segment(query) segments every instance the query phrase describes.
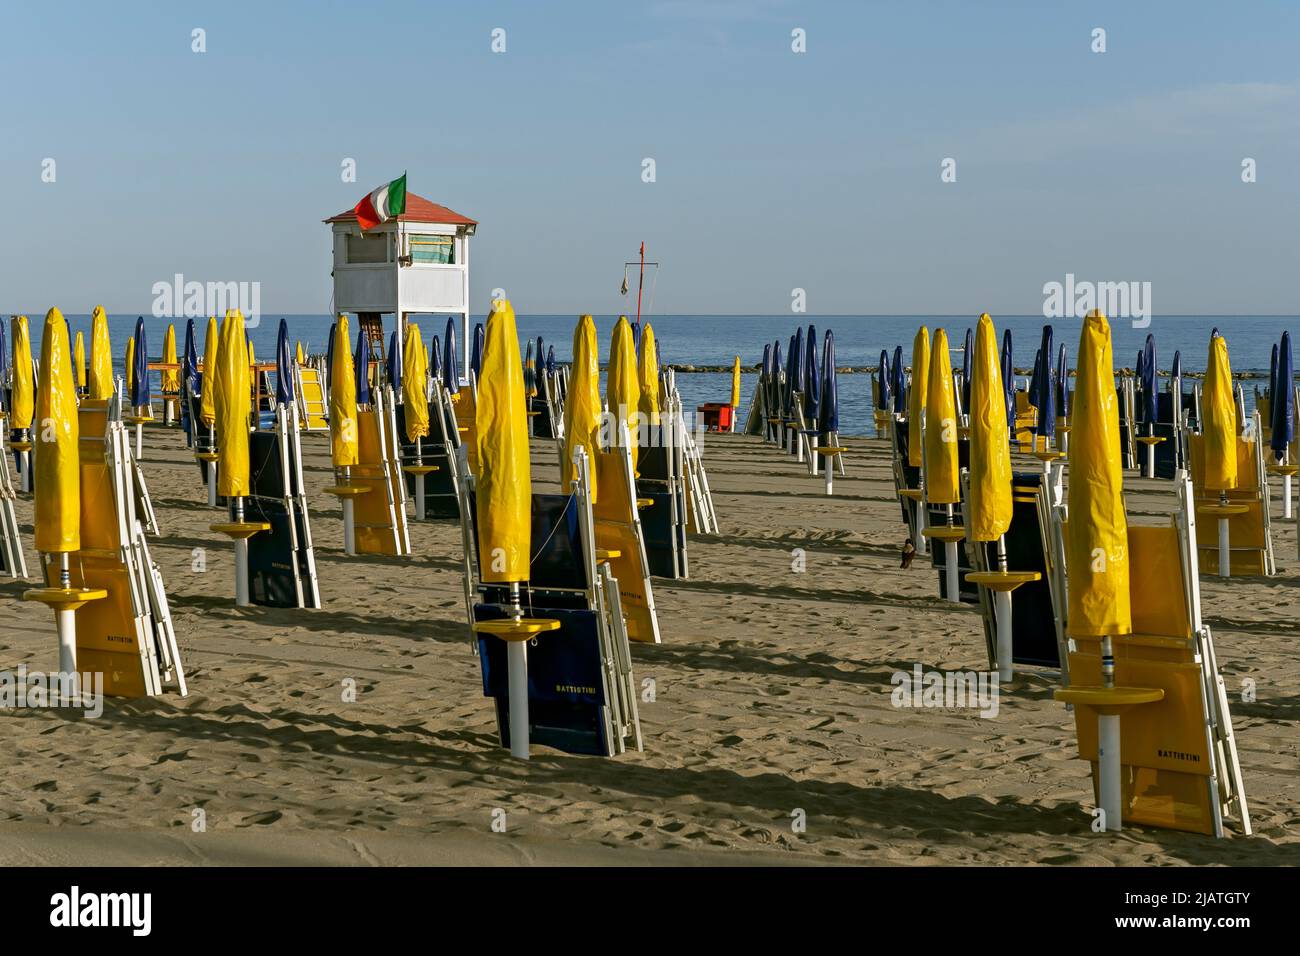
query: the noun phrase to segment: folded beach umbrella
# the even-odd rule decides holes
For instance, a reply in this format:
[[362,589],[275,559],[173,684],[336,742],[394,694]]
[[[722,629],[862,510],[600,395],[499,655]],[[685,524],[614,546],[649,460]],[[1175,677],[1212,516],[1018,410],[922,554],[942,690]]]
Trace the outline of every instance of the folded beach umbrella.
[[976,327],[971,375],[969,494],[967,517],[968,538],[980,542],[995,541],[1009,529],[1012,516],[1012,479],[1007,412],[995,329],[989,314],[981,315]]
[[474,331],[470,362],[471,368],[476,378],[480,376],[485,335],[484,326],[482,323],[476,323]]
[[134,338],[132,379],[129,400],[132,408],[145,408],[149,406],[151,394],[149,381],[147,341],[143,317],[137,319]]
[[1271,348],[1269,379],[1268,378],[1270,396],[1276,395],[1277,376],[1279,357],[1279,351],[1278,344],[1274,343]]
[[1011,329],[1007,328],[1003,334],[1000,359],[1006,411],[1009,428],[1014,429],[1016,416],[1016,403],[1014,373],[1013,346]]
[[459,374],[457,353],[457,340],[454,320],[449,318],[447,322],[443,342],[443,352],[442,371],[444,384],[450,392],[455,393],[459,388]]
[[97,305],[92,314],[91,345],[88,398],[95,400],[108,399],[113,394],[114,388],[112,365],[111,346],[107,317],[102,306]]
[[397,347],[397,337],[398,333],[395,328],[391,333],[387,352],[385,358],[385,376],[397,394],[401,394],[401,375],[402,369],[399,360],[399,351]]
[[[765,343],[762,357],[760,365],[761,372],[760,377],[760,385],[766,387],[769,378],[771,374],[772,351],[772,347],[770,343]],[[0,372],[4,371],[0,368]]]
[[35,545],[38,551],[46,553],[66,553],[80,550],[80,470],[77,404],[68,356],[70,351],[66,324],[57,307],[47,312],[42,340],[39,390],[35,398],[35,413],[43,423],[41,440],[35,444],[34,525]]
[[279,407],[292,405],[294,401],[294,387],[293,372],[294,360],[290,348],[287,321],[282,317],[278,329],[276,355],[276,403]]
[[638,458],[637,432],[630,418],[638,413],[640,406],[640,388],[637,374],[636,359],[631,326],[626,317],[620,317],[612,333],[607,376],[607,404],[610,415],[617,425],[627,424],[629,429],[632,464],[635,473]]
[[1042,338],[1035,371],[1037,382],[1037,395],[1031,394],[1031,399],[1038,410],[1035,434],[1043,437],[1049,441],[1054,437],[1056,424],[1055,391],[1053,376],[1052,361],[1053,350],[1052,346],[1053,330],[1052,325],[1045,325],[1042,332]]
[[553,345],[549,345],[547,348],[547,356],[545,365],[546,371],[548,375],[553,375],[555,371],[556,365],[555,354]]
[[918,330],[914,339],[912,355],[912,374],[909,392],[908,415],[908,448],[909,464],[914,467],[920,467],[923,461],[922,436],[923,429],[922,423],[927,405],[927,388],[930,375],[931,352],[930,335],[928,328],[922,325]]
[[1031,367],[1031,376],[1027,388],[1027,400],[1031,406],[1037,408],[1037,403],[1039,396],[1039,372],[1041,365],[1042,352],[1040,347],[1036,352]]
[[741,381],[741,360],[738,355],[734,357],[731,386],[730,405],[732,409],[738,408],[740,403]]
[[877,375],[877,388],[875,397],[875,408],[882,410],[888,410],[891,406],[892,375],[887,350],[881,349]]
[[634,320],[630,322],[634,346],[639,357],[641,348],[642,326],[639,320]]
[[[84,336],[80,329],[75,333],[75,341],[73,347],[73,357],[74,385],[84,389],[87,384],[87,360]],[[3,332],[0,328],[0,349],[3,349]],[[0,377],[3,377],[3,362],[0,360]]]
[[541,373],[544,367],[544,349],[543,338],[539,335],[536,339],[536,348],[534,358],[535,379],[540,389],[540,379]]
[[893,411],[899,414],[905,413],[907,406],[907,389],[903,364],[903,357],[902,346],[896,346],[890,368],[893,379],[892,383]]
[[429,435],[430,429],[427,394],[427,381],[428,375],[424,348],[420,330],[416,323],[408,321],[403,350],[403,369],[401,378],[406,436],[408,442],[414,442],[419,438]]
[[[528,581],[531,549],[531,479],[525,393],[514,312],[508,300],[497,300],[488,321],[476,412],[476,435],[478,444],[477,531],[483,583],[511,583]],[[620,324],[626,336],[626,347],[631,348],[630,329],[625,321]]]
[[371,401],[370,372],[370,351],[369,340],[365,329],[359,329],[355,347],[354,370],[356,387],[355,398],[357,406],[369,405]]
[[431,377],[440,381],[443,380],[442,364],[443,352],[439,335],[435,335],[431,338],[428,356],[429,356],[429,363],[428,370]]
[[135,374],[135,362],[136,340],[134,334],[127,339],[124,355],[123,368],[124,386],[128,403],[133,393],[133,386]]
[[562,490],[567,490],[578,475],[573,465],[573,455],[576,448],[581,445],[587,453],[590,494],[593,503],[597,496],[595,457],[600,447],[602,407],[599,391],[598,340],[592,315],[584,315],[579,318],[573,337],[571,376],[564,411],[564,442],[561,464]]
[[337,320],[331,324],[327,339],[326,364],[326,375],[327,381],[331,388],[333,387],[334,349],[336,338]]
[[969,412],[970,397],[973,341],[973,331],[969,327],[966,331],[963,346],[961,386],[962,392],[962,408]]
[[1175,408],[1181,408],[1182,389],[1182,385],[1181,381],[1182,375],[1181,352],[1177,349],[1174,354],[1171,366],[1170,389],[1175,397]]
[[523,379],[526,397],[531,398],[536,394],[535,369],[533,351],[533,342],[529,340],[526,346],[526,353],[523,364]]
[[1158,371],[1154,338],[1153,334],[1147,334],[1141,355],[1142,361],[1140,379],[1140,407],[1138,411],[1138,419],[1153,429],[1157,418],[1157,377]]
[[295,361],[300,366],[306,365],[306,355],[301,340],[297,340],[295,347]]
[[1271,433],[1270,446],[1277,461],[1283,461],[1286,457],[1289,446],[1294,437],[1294,420],[1295,416],[1293,355],[1289,332],[1283,332],[1280,344],[1278,365],[1271,396]]
[[[6,336],[3,323],[0,323],[0,383],[4,383],[8,381],[8,357],[6,343]],[[0,387],[0,407],[7,411],[8,409],[8,400],[7,389]]]
[[359,459],[357,424],[356,380],[350,348],[347,315],[340,315],[335,325],[332,346],[333,362],[330,373],[331,387],[329,391],[329,420],[331,436],[331,456],[334,467],[341,468],[356,465]]
[[[169,323],[164,335],[162,360],[164,364],[174,365],[178,363],[175,325]],[[180,371],[172,369],[163,369],[160,376],[161,386],[164,393],[172,393],[178,391],[180,387]]]
[[28,323],[26,315],[18,315],[12,321],[13,355],[11,430],[26,430],[31,428],[35,411],[35,397],[33,363]]
[[1065,343],[1059,344],[1055,378],[1055,385],[1056,413],[1059,420],[1068,420],[1069,416],[1070,393],[1069,386],[1069,372],[1066,347]]
[[786,407],[793,416],[795,395],[798,394],[801,402],[807,387],[806,377],[807,365],[804,356],[804,333],[801,326],[796,331],[791,341],[791,346],[787,356],[788,370],[785,393]]
[[[194,322],[192,318],[187,320],[181,372],[183,387],[187,396],[193,392],[193,380],[197,372],[197,357]],[[188,403],[182,403],[182,408],[188,407]]]
[[256,365],[256,359],[254,346],[250,336],[246,335],[245,340],[247,359],[250,369]]
[[1227,344],[1223,337],[1215,334],[1210,342],[1204,381],[1201,411],[1205,459],[1205,487],[1210,490],[1223,491],[1235,489],[1238,483],[1236,406]]
[[779,339],[774,342],[772,357],[772,373],[770,383],[770,390],[769,417],[779,418],[783,417],[782,406],[782,386],[783,382],[782,375],[784,368],[782,361],[781,343]]
[[939,327],[934,333],[929,359],[929,374],[926,389],[925,422],[925,497],[930,504],[956,504],[960,502],[960,470],[958,457],[956,410],[953,380],[948,342],[945,330]]
[[215,399],[217,359],[219,348],[219,333],[215,316],[210,316],[206,330],[204,363],[201,381],[200,408],[200,417],[203,423],[210,427],[214,426],[216,414],[215,407]]
[[655,334],[652,326],[647,320],[641,331],[641,347],[638,358],[639,411],[643,422],[652,427],[658,425],[660,417],[659,394],[659,371],[655,341]]
[[805,370],[803,376],[804,387],[803,394],[805,423],[811,427],[818,421],[820,406],[820,394],[823,378],[818,359],[818,341],[815,326],[809,324],[805,344]]
[[1092,310],[1084,320],[1077,357],[1068,502],[1070,519],[1067,538],[1068,630],[1071,635],[1101,637],[1128,634],[1132,629],[1130,602],[1127,527],[1122,484],[1122,461],[1119,435],[1118,402],[1114,381],[1111,331],[1108,322],[1098,310]]
[[824,334],[822,366],[821,371],[822,375],[817,416],[817,428],[820,435],[824,437],[838,432],[838,394],[833,331],[828,329]]
[[251,400],[250,374],[243,316],[238,309],[227,310],[222,324],[213,375],[215,382],[215,422],[219,460],[217,474],[219,495],[234,498],[246,497],[250,494],[248,437]]
[[69,367],[72,371],[75,385],[75,367],[73,363],[73,355],[71,349],[71,344],[73,341],[73,334],[69,320],[64,316],[64,322],[67,339],[69,344],[69,348],[66,353]]

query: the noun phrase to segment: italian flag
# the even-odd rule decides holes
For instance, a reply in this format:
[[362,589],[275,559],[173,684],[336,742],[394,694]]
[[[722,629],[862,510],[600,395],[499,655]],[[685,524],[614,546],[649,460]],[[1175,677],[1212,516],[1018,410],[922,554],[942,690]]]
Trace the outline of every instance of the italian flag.
[[400,177],[378,188],[364,198],[353,208],[363,231],[403,214],[406,208],[406,173]]

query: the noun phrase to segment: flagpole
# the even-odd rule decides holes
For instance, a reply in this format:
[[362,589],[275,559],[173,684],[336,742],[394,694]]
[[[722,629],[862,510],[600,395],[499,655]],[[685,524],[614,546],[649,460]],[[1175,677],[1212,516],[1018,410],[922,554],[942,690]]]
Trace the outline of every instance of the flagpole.
[[637,321],[639,327],[641,319],[641,313],[642,293],[644,281],[644,269],[645,263],[644,240],[640,244],[640,251],[639,255],[640,261],[640,266],[638,290]]

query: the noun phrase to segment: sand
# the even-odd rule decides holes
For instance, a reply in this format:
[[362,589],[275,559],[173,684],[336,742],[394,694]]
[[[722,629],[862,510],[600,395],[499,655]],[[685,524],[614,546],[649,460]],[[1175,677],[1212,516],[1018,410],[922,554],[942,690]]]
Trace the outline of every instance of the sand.
[[[306,436],[304,447],[323,610],[235,609],[230,546],[207,529],[214,517],[179,432],[155,428],[146,433],[144,464],[163,535],[151,544],[164,576],[190,681],[190,697],[108,702],[99,720],[68,720],[50,711],[0,711],[0,863],[103,864],[518,864],[1279,864],[1300,862],[1300,573],[1294,524],[1274,523],[1279,574],[1271,579],[1203,579],[1203,606],[1227,680],[1256,835],[1222,839],[1138,827],[1107,836],[1091,833],[1089,771],[1076,756],[1073,718],[1051,698],[1055,673],[1029,669],[1002,693],[1000,714],[892,707],[890,676],[913,666],[985,670],[987,663],[978,611],[938,600],[936,576],[922,560],[902,571],[897,553],[904,536],[882,440],[848,438],[850,472],[831,498],[788,457],[750,437],[710,435],[704,450],[723,534],[690,541],[691,579],[655,582],[664,645],[633,647],[636,679],[653,679],[656,699],[641,704],[646,750],[612,759],[577,758],[538,748],[527,765],[501,751],[465,624],[458,525],[412,522],[413,558],[344,558],[340,510],[322,490],[330,480],[325,436]],[[5,580],[0,605],[0,668],[54,668],[57,658],[53,619],[44,608],[17,600],[28,583]],[[1173,509],[1172,483],[1129,479],[1129,509],[1140,521]],[[555,488],[554,446],[534,442],[536,488]],[[17,505],[32,568],[30,499]],[[1258,682],[1258,701],[1242,704],[1237,693],[1246,676]],[[195,548],[206,548],[206,572],[192,571]],[[356,702],[341,700],[346,678],[356,681]],[[204,810],[206,830],[193,831],[194,809]]]

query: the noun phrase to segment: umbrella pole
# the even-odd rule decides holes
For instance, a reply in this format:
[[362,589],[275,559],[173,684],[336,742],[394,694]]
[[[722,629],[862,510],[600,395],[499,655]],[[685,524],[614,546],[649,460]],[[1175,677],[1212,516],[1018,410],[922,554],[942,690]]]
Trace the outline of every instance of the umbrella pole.
[[[960,603],[958,564],[958,548],[956,540],[945,540],[945,570],[947,599],[953,603]],[[946,505],[947,523],[950,529],[953,525],[953,505],[950,503]],[[829,481],[830,469],[828,464],[828,483]]]
[[824,456],[825,466],[825,492],[827,496],[832,496],[833,490],[834,456],[828,454]]
[[[248,569],[249,546],[247,537],[238,537],[234,540],[235,556],[235,594],[236,606],[242,607],[249,606]],[[234,501],[235,515],[235,523],[240,524],[244,523],[244,506],[242,497],[236,497]]]
[[[999,590],[994,593],[996,631],[996,657],[1000,682],[1010,682],[1013,677],[1013,662],[1012,598],[1010,590]],[[997,560],[999,572],[1006,573],[1008,569],[1005,535],[1000,535],[997,540]]]
[[[1098,788],[1106,830],[1119,831],[1122,827],[1122,804],[1120,750],[1120,718],[1118,714],[1102,714],[1098,716],[1099,739],[1098,758]],[[1113,643],[1110,635],[1102,637],[1101,656],[1103,686],[1109,690],[1115,686]]]
[[31,492],[30,475],[30,454],[26,449],[19,451],[19,462],[18,460],[20,482],[19,483],[20,490],[25,493]]
[[[522,760],[528,760],[530,756],[527,654],[527,641],[513,640],[507,643],[510,746],[512,756]],[[511,613],[513,620],[518,621],[522,618],[519,583],[510,583]]]
[[[75,616],[76,605],[60,605],[55,607],[57,633],[59,645],[59,671],[65,700],[70,700],[79,693],[79,677],[77,669],[77,650]],[[59,587],[66,590],[71,589],[69,562],[69,554],[62,551],[59,555],[60,570]]]
[[[424,474],[415,473],[414,477],[415,493],[415,507],[417,520],[424,520],[426,512],[425,489]],[[421,437],[417,435],[415,441],[417,465],[423,465],[422,446]]]
[[[1154,452],[1155,442],[1146,443],[1145,456],[1145,477],[1150,478],[1155,478],[1154,457]],[[1155,432],[1154,423],[1149,425],[1149,437],[1155,437]]]
[[[344,527],[344,553],[349,556],[355,555],[355,531],[353,501],[350,495],[342,497],[342,507]],[[347,486],[350,482],[350,469],[347,465],[342,468],[343,474],[343,485]]]
[[[1219,517],[1218,522],[1219,576],[1226,578],[1230,576],[1230,555],[1229,544],[1230,540],[1229,527],[1229,518],[1225,515]],[[1221,491],[1220,498],[1220,506],[1226,506],[1228,502],[1226,494]]]
[[137,420],[135,427],[135,456],[138,461],[142,459],[143,437],[143,424],[141,420],[144,416],[145,410],[143,406],[138,406],[134,409],[134,413]]
[[[217,462],[214,458],[208,461],[207,469],[208,475],[208,507],[217,507]],[[209,425],[209,453],[213,452],[215,444],[214,425]]]

